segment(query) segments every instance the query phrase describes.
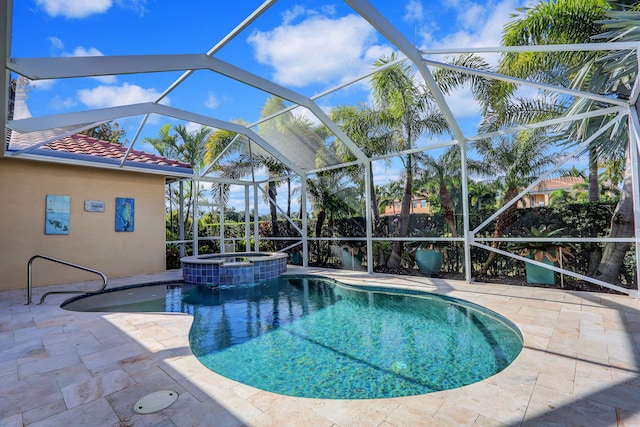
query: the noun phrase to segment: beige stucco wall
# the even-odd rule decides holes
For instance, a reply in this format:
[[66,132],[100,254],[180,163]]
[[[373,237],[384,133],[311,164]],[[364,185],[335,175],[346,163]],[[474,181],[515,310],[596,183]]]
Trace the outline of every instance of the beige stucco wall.
[[[114,277],[163,271],[165,267],[164,176],[22,160],[0,158],[0,290],[26,288],[27,280],[27,262],[31,256],[38,254],[51,256],[104,272],[109,277]],[[47,194],[70,195],[71,205],[69,235],[45,235],[45,202]],[[78,271],[39,259],[34,262],[33,277],[34,286],[77,281],[99,279],[96,275]],[[115,232],[115,197],[135,198],[134,232]],[[84,200],[100,200],[105,202],[105,212],[84,212]]]

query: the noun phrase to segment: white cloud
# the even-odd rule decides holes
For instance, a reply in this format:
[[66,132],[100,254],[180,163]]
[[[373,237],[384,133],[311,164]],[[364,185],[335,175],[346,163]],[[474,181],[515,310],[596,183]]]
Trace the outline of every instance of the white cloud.
[[52,36],[47,38],[47,39],[50,43],[52,50],[62,50],[64,47],[62,40],[57,37],[53,36]]
[[49,16],[54,17],[61,16],[67,18],[83,18],[93,14],[104,13],[112,6],[112,0],[36,0],[36,4],[43,9]]
[[[314,125],[316,126],[321,124],[322,123],[316,115],[306,108],[295,108],[292,112],[295,116],[300,117],[306,118],[308,120]],[[322,109],[326,112],[329,110],[324,108]]]
[[296,5],[292,8],[294,9],[289,9],[285,11],[282,15],[283,26],[284,25],[288,25],[292,22],[297,18],[305,14],[305,8],[301,5]]
[[207,99],[205,101],[205,107],[212,109],[216,109],[219,105],[220,104],[218,99],[217,98],[213,93],[209,92]]
[[[436,41],[431,31],[425,26],[420,31],[423,38],[424,47],[430,48],[477,47],[489,47],[501,45],[502,31],[505,24],[512,20],[511,16],[517,7],[521,6],[522,1],[516,0],[489,1],[485,3],[478,3],[468,0],[447,0],[443,2],[443,6],[453,9],[456,13],[456,21],[450,27],[459,29]],[[492,63],[497,63],[497,54],[485,57]]]
[[424,17],[424,11],[423,6],[420,0],[410,0],[406,6],[406,12],[403,18],[403,20],[407,22],[411,22],[422,21]]
[[374,185],[384,185],[392,181],[396,181],[402,178],[404,172],[402,166],[399,162],[395,161],[388,162],[382,161],[373,161],[372,164],[372,170],[374,178]]
[[457,119],[466,118],[474,118],[480,115],[481,108],[480,104],[475,100],[472,92],[467,88],[459,88],[452,91],[449,95],[445,96],[449,107]]
[[77,105],[77,101],[73,99],[68,97],[66,98],[62,98],[58,96],[55,96],[51,101],[51,105],[54,110],[64,111]]
[[43,80],[38,80],[30,81],[30,86],[41,90],[50,90],[55,84],[57,80],[55,79],[41,79]]
[[[155,101],[161,94],[154,89],[146,89],[136,85],[125,83],[120,86],[107,86],[103,85],[92,89],[83,89],[78,91],[78,96],[81,102],[85,105],[92,108],[103,108],[124,105]],[[165,104],[169,104],[169,100],[166,96],[161,103]]]
[[143,16],[148,12],[147,6],[147,0],[116,0],[116,4],[121,7],[132,10],[138,14],[138,15]]
[[200,129],[203,125],[199,123],[191,122],[189,122],[184,125],[188,133],[194,133],[200,130]]
[[91,47],[87,49],[83,47],[79,46],[74,49],[74,51],[70,54],[63,54],[63,56],[79,57],[102,56],[103,56],[103,53],[96,48]]
[[[66,18],[84,18],[93,15],[107,12],[114,5],[114,0],[36,0],[36,4],[43,9],[45,13],[52,17],[62,16]],[[134,11],[139,15],[143,16],[148,12],[147,5],[147,0],[115,0],[115,4],[120,7]]]
[[248,41],[253,47],[256,58],[260,63],[272,66],[274,70],[274,79],[279,83],[299,87],[314,83],[342,82],[365,72],[370,65],[366,54],[376,41],[376,34],[373,28],[359,16],[349,15],[334,19],[313,14],[296,25],[286,23],[268,32],[256,31],[249,36]]

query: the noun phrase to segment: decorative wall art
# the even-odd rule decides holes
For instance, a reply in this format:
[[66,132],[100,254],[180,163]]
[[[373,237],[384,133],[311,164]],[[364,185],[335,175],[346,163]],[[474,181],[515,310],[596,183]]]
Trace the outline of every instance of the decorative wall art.
[[85,200],[84,203],[84,210],[88,212],[104,212],[105,208],[105,206],[104,201],[96,200]]
[[70,196],[56,195],[46,195],[45,235],[69,235],[70,215]]
[[134,232],[135,200],[132,198],[116,198],[115,221],[115,232]]

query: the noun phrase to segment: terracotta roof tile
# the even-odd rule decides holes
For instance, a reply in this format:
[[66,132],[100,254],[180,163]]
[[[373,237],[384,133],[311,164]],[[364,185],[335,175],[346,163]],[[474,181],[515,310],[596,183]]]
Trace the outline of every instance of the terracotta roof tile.
[[[127,151],[126,147],[116,144],[100,140],[95,138],[80,134],[75,134],[47,144],[39,148],[63,152],[115,159],[122,159]],[[170,166],[184,168],[191,168],[190,164],[134,149],[130,153],[126,160],[153,165],[157,165]]]
[[531,191],[532,193],[539,192],[548,192],[559,189],[571,189],[574,185],[585,181],[580,177],[573,177],[569,176],[569,177],[552,178],[543,180],[535,187]]

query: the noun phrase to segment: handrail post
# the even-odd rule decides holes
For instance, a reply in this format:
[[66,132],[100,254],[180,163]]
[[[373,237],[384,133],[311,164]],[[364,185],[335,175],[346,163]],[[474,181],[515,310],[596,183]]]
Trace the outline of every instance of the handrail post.
[[34,260],[38,258],[44,259],[53,262],[99,275],[104,283],[100,289],[96,290],[68,291],[51,291],[42,295],[39,304],[42,304],[47,296],[51,294],[81,293],[98,293],[104,290],[107,285],[107,277],[102,272],[72,263],[43,255],[33,255],[28,262],[28,275],[27,298],[27,305],[31,304],[32,300],[32,265]]
[[28,278],[27,297],[27,301],[26,305],[27,305],[31,304],[32,300],[32,264],[35,257],[33,257],[29,260],[28,265]]

